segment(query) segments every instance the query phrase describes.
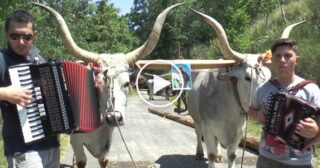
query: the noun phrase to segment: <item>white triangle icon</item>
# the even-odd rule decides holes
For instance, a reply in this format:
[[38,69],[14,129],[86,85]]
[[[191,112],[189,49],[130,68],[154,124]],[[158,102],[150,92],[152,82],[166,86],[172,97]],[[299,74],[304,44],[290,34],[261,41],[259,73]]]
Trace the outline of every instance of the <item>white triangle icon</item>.
[[153,87],[153,91],[154,95],[156,93],[160,90],[171,84],[171,82],[164,79],[156,75],[153,75],[153,80],[154,82]]

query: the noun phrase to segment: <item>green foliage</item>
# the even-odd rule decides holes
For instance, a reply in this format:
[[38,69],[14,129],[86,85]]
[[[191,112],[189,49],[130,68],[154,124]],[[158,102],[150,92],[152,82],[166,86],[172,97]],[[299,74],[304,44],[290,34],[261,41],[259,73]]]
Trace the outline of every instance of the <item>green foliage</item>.
[[[137,45],[138,39],[134,37],[132,33],[129,30],[127,26],[127,17],[120,17],[117,15],[118,11],[113,7],[109,5],[104,1],[101,1],[97,8],[95,15],[87,18],[83,24],[86,23],[90,31],[86,33],[84,37],[92,50],[102,53],[111,52],[127,52],[131,50],[133,45]],[[97,33],[91,33],[95,31]]]
[[289,37],[298,41],[300,46],[300,52],[301,58],[297,68],[297,74],[307,79],[315,80],[318,84],[320,81],[320,71],[318,67],[319,63],[320,51],[319,44],[320,46],[320,26],[319,7],[314,7],[320,0],[310,0],[306,1],[302,0],[297,0],[283,6],[283,7],[286,12],[287,23],[284,23],[282,17],[281,12],[278,8],[272,11],[268,18],[269,21],[267,26],[263,19],[257,21],[252,25],[250,29],[243,33],[243,39],[248,38],[249,43],[240,45],[246,50],[253,52],[263,52],[268,49],[269,49],[273,41],[281,36],[281,34],[285,27],[293,23],[305,20],[306,22],[294,28],[291,33]]
[[[200,6],[200,3],[195,0],[187,0],[184,5],[180,6],[172,11],[166,19],[166,20],[161,33],[160,39],[156,47],[155,51],[151,54],[151,58],[156,59],[165,59],[174,58],[176,54],[176,50],[175,45],[178,40],[183,48],[182,55],[185,57],[190,57],[192,48],[195,44],[200,42],[200,41],[209,43],[211,38],[208,34],[209,30],[209,26],[205,26],[204,27],[205,23],[198,20],[196,16],[188,9],[192,7],[196,9]],[[147,38],[153,25],[156,18],[160,12],[169,6],[177,3],[182,2],[173,0],[169,1],[155,1],[157,0],[142,1],[136,0],[129,16],[129,20],[131,27],[136,33],[140,40],[142,41]]]
[[217,39],[213,40],[212,40],[209,45],[205,44],[201,44],[197,45],[192,48],[193,53],[192,55],[192,59],[217,59],[222,58],[222,55],[220,53],[220,48],[217,46],[219,46],[218,41]]
[[[64,18],[75,41],[79,47],[89,51],[100,53],[128,52],[133,49],[133,47],[138,45],[138,40],[127,26],[127,18],[118,16],[118,10],[107,1],[109,0],[103,0],[94,4],[87,0],[69,0],[65,1],[61,0],[47,0],[46,4],[58,11]],[[0,27],[4,24],[3,18],[12,10],[18,7],[26,8],[31,10],[36,20],[38,35],[34,42],[34,43],[42,52],[45,57],[53,59],[61,59],[74,60],[75,58],[68,53],[63,44],[56,25],[48,12],[41,9],[39,7],[31,6],[30,1],[5,1],[8,6],[5,11],[0,11],[0,15],[3,16],[0,20]],[[1,40],[0,48],[6,47],[6,42]],[[4,8],[1,3],[1,9]]]
[[[271,10],[280,5],[277,0],[260,1],[250,0],[245,1],[245,0],[236,1],[230,0],[214,0],[210,1],[204,0],[186,0],[184,5],[173,11],[167,19],[165,24],[157,47],[151,55],[153,59],[161,58],[163,59],[175,57],[175,44],[177,40],[181,43],[183,56],[186,58],[194,58],[205,53],[198,53],[204,49],[203,47],[208,46],[207,50],[210,50],[212,42],[216,37],[215,32],[198,16],[191,12],[189,7],[213,17],[222,24],[225,30],[231,47],[236,50],[245,51],[251,48],[254,42],[243,35],[246,30],[250,29],[250,23],[253,23],[255,19],[269,16]],[[162,10],[168,6],[182,1],[166,0],[135,0],[134,5],[129,16],[130,28],[136,32],[140,40],[146,38],[153,23],[157,14]],[[214,51],[213,53],[217,55],[221,55],[221,52]],[[211,56],[203,56],[203,58],[216,58]],[[282,3],[288,3],[288,1]]]
[[[1,0],[0,11],[0,39],[5,39],[5,33],[4,29],[5,19],[8,13],[14,9],[21,8],[29,9],[29,5],[27,3],[30,1],[28,0]],[[7,46],[7,42],[5,40],[1,40],[0,43],[0,49],[3,48],[5,48]]]

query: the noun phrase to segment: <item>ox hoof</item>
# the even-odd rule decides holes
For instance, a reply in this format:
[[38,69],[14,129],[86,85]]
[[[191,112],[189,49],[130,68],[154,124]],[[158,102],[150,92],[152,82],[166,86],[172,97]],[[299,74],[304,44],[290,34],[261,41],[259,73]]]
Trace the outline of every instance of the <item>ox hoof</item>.
[[109,159],[104,159],[106,160],[99,160],[99,164],[101,168],[107,168],[108,160]]
[[85,168],[86,164],[86,162],[78,162],[75,164],[74,162],[73,167],[74,168]]
[[214,154],[209,154],[208,158],[210,162],[211,161],[215,162],[220,163],[224,160],[223,159],[221,154],[216,155]]
[[197,152],[196,156],[196,160],[204,160],[204,154],[202,153],[203,154],[198,154]]
[[223,158],[222,155],[217,155],[214,160],[215,162],[219,163],[223,162]]

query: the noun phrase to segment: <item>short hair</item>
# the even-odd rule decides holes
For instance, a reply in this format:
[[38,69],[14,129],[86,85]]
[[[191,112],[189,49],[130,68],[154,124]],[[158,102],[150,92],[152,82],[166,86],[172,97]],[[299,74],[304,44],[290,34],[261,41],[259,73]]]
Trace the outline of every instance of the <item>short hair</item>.
[[25,23],[27,23],[31,22],[32,24],[32,28],[34,32],[35,30],[35,22],[33,17],[32,14],[30,14],[27,10],[21,9],[17,9],[15,10],[8,15],[5,22],[5,31],[8,32],[9,28],[9,26],[10,22]]
[[281,38],[283,39],[279,39],[274,42],[271,48],[272,53],[274,53],[277,48],[281,46],[289,46],[298,56],[299,54],[299,47],[297,42],[291,39],[287,38]]

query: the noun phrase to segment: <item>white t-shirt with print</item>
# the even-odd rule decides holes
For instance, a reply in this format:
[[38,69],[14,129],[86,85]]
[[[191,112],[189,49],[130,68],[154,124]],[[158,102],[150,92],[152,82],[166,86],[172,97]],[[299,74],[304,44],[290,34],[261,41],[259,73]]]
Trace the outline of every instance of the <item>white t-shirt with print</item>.
[[[263,131],[260,142],[259,149],[259,155],[272,159],[285,164],[292,165],[312,165],[312,150],[309,150],[303,153],[289,146],[285,143],[281,141],[275,136],[267,134]],[[275,94],[279,92],[279,88],[273,84],[269,81],[263,84],[257,88],[253,98],[251,106],[258,109],[264,108],[261,110],[267,112],[267,108],[268,98],[270,94]],[[291,94],[303,99],[316,105],[320,107],[320,91],[318,86],[313,83],[309,83],[303,87],[293,91]],[[305,80],[303,78],[296,76],[294,82],[286,88],[282,89],[288,90]]]

